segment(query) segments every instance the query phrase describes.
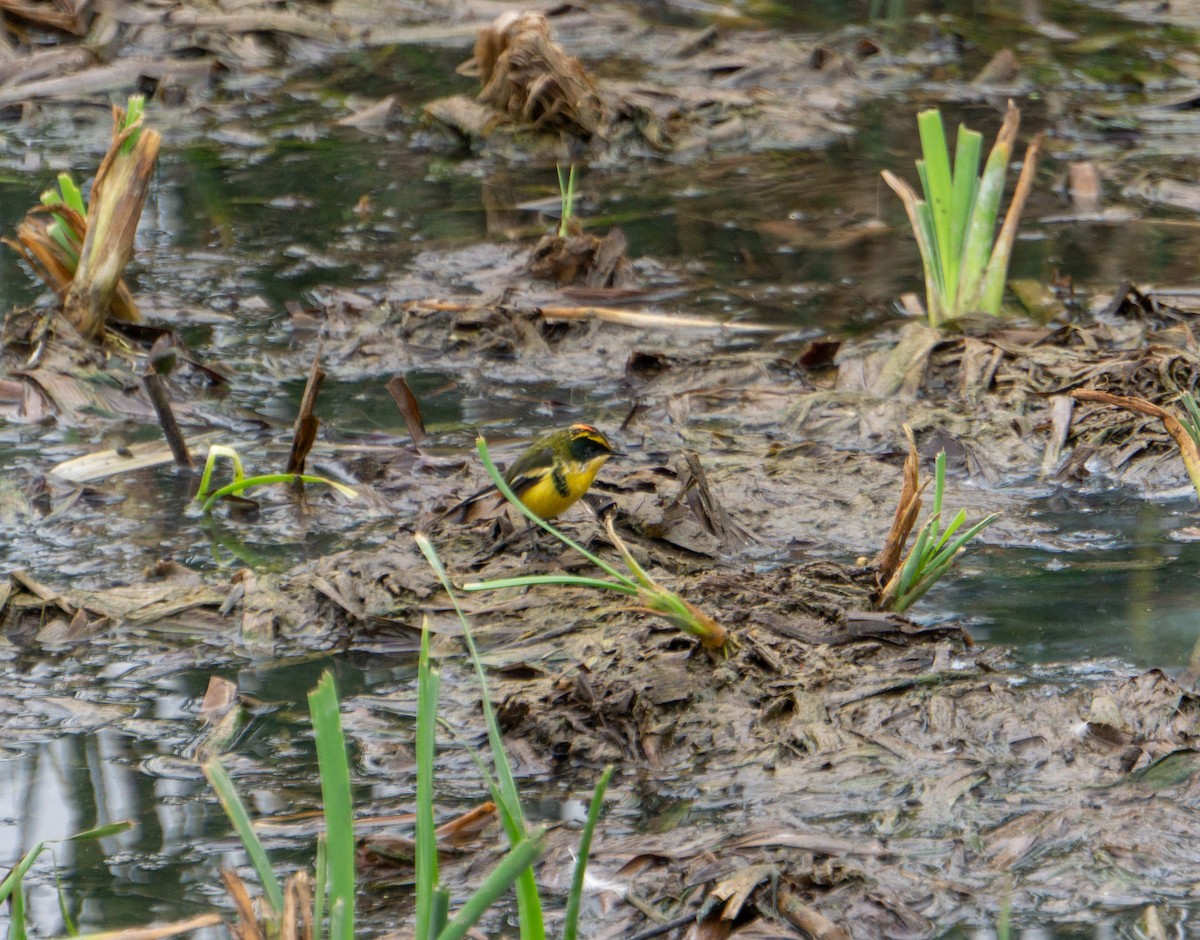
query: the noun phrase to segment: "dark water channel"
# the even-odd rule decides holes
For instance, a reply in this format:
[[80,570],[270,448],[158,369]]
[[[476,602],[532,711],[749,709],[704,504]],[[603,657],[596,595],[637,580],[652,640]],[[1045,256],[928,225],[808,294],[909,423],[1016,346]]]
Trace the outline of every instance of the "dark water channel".
[[[499,165],[424,141],[411,122],[422,100],[472,86],[452,73],[462,49],[398,47],[299,78],[280,99],[234,108],[227,119],[167,118],[159,176],[143,224],[133,278],[150,314],[179,319],[199,356],[230,361],[239,375],[232,396],[244,407],[289,424],[303,381],[271,371],[272,355],[295,343],[285,306],[327,286],[371,292],[423,263],[424,254],[532,240],[548,223],[523,207],[555,196],[553,166]],[[202,778],[183,757],[198,731],[197,708],[211,673],[226,675],[262,703],[230,766],[253,807],[263,816],[310,810],[319,800],[303,697],[327,666],[338,674],[351,735],[373,741],[358,776],[360,810],[381,815],[410,809],[411,655],[357,652],[273,662],[214,643],[175,649],[158,639],[50,652],[6,650],[0,709],[18,716],[0,747],[0,866],[36,843],[116,819],[136,818],[137,829],[98,845],[57,846],[55,862],[72,915],[85,932],[186,917],[221,897],[216,869],[242,857]],[[925,88],[908,100],[867,103],[852,116],[855,134],[821,152],[722,156],[697,165],[603,166],[583,172],[581,213],[590,227],[622,226],[650,284],[672,291],[671,305],[718,319],[770,320],[804,335],[865,329],[892,316],[896,296],[920,289],[920,264],[897,204],[877,176],[885,165],[912,175],[913,113],[934,95]],[[1196,524],[1195,500],[1152,501],[1124,492],[1085,496],[1041,495],[1027,509],[1045,534],[1044,543],[987,546],[969,556],[955,578],[929,595],[922,616],[964,620],[980,642],[1014,645],[1030,666],[1076,677],[1133,667],[1183,670],[1200,635],[1200,547],[1188,530]],[[271,571],[347,544],[372,545],[391,531],[383,518],[316,535],[280,510],[236,532],[188,509],[189,489],[166,471],[113,482],[65,528],[17,519],[0,545],[0,568],[99,583],[115,568],[132,573],[165,554],[205,570],[248,561]],[[1037,58],[1047,41],[1018,18],[983,4],[908,4],[895,41],[918,48],[931,31],[926,17],[948,10],[968,46],[962,71],[976,70],[1005,42],[1028,53],[1037,83],[1056,81],[1056,95],[1038,95],[1026,113],[1027,127],[1041,127],[1066,100],[1111,103],[1167,78],[1144,73],[1135,92],[1125,83],[1132,61],[1151,71],[1189,38],[1107,17],[1072,3],[1040,5],[1059,26],[1113,42],[1056,46],[1053,63]],[[1061,224],[1064,200],[1047,184],[1035,194],[1014,262],[1013,275],[1047,280],[1057,270],[1086,290],[1109,291],[1123,278],[1194,284],[1200,229],[1167,210],[1138,210],[1133,221]],[[7,232],[59,168],[91,168],[108,135],[106,115],[78,115],[73,142],[56,122],[8,136],[0,152],[0,228]],[[467,446],[474,425],[527,428],[525,398],[566,401],[581,416],[594,407],[587,388],[479,389],[431,400],[425,416],[451,446]],[[391,439],[403,426],[379,384],[333,376],[322,397],[330,433],[343,440]],[[0,460],[10,480],[32,478],[52,462],[104,444],[101,432],[0,425]],[[351,95],[399,94],[405,115],[400,128],[376,135],[331,126]],[[635,829],[689,819],[689,801],[640,799],[635,779],[612,811]],[[549,817],[587,792],[588,781],[533,773],[526,783],[533,804]],[[62,931],[51,869],[42,864],[31,877],[30,917],[42,937]],[[842,22],[844,5],[828,3],[776,14],[779,29],[827,29]],[[6,308],[37,296],[7,252],[0,257],[0,298]],[[270,835],[269,848],[298,866],[309,858],[312,832]],[[999,121],[990,101],[946,108],[991,135]],[[394,922],[403,891],[371,896],[377,931]],[[840,237],[881,217],[892,230],[858,240]],[[1111,155],[1118,143],[1081,134],[1076,147]],[[434,372],[411,377],[418,392],[442,387],[450,377]],[[561,414],[535,408],[532,423],[561,423]],[[482,791],[462,782],[456,795],[467,805]],[[155,433],[130,427],[117,435],[130,442]],[[1051,185],[1064,171],[1051,161],[1042,177]]]

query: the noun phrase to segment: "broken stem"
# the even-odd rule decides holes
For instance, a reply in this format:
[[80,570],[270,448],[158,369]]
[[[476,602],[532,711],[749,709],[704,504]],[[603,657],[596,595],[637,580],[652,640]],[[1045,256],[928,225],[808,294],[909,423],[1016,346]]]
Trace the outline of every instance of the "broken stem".
[[195,470],[195,464],[174,415],[163,378],[149,367],[142,377],[142,381],[156,413],[165,438],[172,453],[175,464],[181,468]]
[[320,422],[314,415],[315,402],[326,374],[319,366],[322,344],[318,342],[294,426],[292,446],[286,466],[286,472],[300,474],[304,472],[307,458],[315,441]]

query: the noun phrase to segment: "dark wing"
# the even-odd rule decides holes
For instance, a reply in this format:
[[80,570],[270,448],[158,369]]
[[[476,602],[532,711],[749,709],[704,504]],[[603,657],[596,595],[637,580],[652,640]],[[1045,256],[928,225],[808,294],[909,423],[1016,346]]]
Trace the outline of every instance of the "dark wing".
[[[526,489],[542,477],[546,469],[554,465],[554,451],[551,445],[529,449],[521,454],[505,474],[505,480],[518,496]],[[489,485],[462,500],[440,514],[434,521],[438,522],[452,515],[459,523],[467,523],[496,515],[504,501],[494,485]]]
[[554,451],[550,444],[542,447],[532,448],[524,452],[514,463],[505,474],[505,480],[518,496],[527,488],[542,478],[546,470],[554,465]]

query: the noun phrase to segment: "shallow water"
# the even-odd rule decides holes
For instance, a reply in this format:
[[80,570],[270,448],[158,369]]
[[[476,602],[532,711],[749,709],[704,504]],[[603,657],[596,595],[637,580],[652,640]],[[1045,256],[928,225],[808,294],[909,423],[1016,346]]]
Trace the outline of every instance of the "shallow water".
[[931,605],[945,607],[966,621],[975,640],[1012,646],[1030,663],[1069,663],[1081,660],[1110,660],[1141,669],[1158,667],[1177,673],[1190,663],[1198,641],[1196,597],[1200,595],[1200,548],[1196,541],[1197,513],[1194,496],[1166,502],[1148,500],[1117,492],[1084,499],[1064,494],[1034,502],[1029,516],[1051,527],[1041,545],[989,547],[965,557],[956,577],[929,597]]
[[[549,223],[521,206],[555,196],[553,166],[496,166],[454,150],[414,148],[413,113],[430,96],[471,87],[449,74],[462,52],[401,47],[298,79],[283,103],[256,104],[221,125],[175,115],[141,233],[134,279],[150,313],[182,317],[185,335],[203,357],[228,360],[238,374],[233,398],[246,408],[288,424],[303,382],[271,369],[272,355],[294,343],[285,306],[324,286],[369,290],[417,266],[422,251],[446,252],[483,242],[529,241]],[[183,757],[198,731],[195,714],[209,675],[216,670],[265,703],[238,746],[237,782],[262,814],[302,811],[318,802],[303,697],[324,667],[335,667],[344,696],[408,696],[413,682],[411,656],[345,655],[263,663],[217,645],[177,655],[132,638],[128,645],[9,656],[2,706],[16,715],[0,766],[0,861],[11,861],[32,844],[117,818],[136,817],[139,828],[102,844],[56,847],[56,863],[80,929],[109,929],[186,916],[207,905],[216,890],[218,865],[241,858],[206,785]],[[898,293],[920,290],[919,261],[898,206],[877,175],[887,165],[913,178],[914,110],[929,103],[927,90],[865,106],[853,116],[856,134],[822,152],[725,156],[697,166],[639,165],[588,170],[581,179],[584,221],[598,230],[619,223],[650,284],[674,293],[667,305],[715,317],[783,322],[802,334],[861,329],[890,316]],[[1100,668],[1186,667],[1195,645],[1197,552],[1186,532],[1196,515],[1192,497],[1163,503],[1110,495],[1041,498],[1029,510],[1044,530],[1045,544],[986,547],[967,555],[957,577],[928,596],[928,616],[965,619],[979,642],[1014,645],[1030,664],[1106,660]],[[206,523],[188,509],[189,489],[173,472],[162,471],[113,483],[63,524],[17,519],[0,549],[0,568],[26,567],[42,578],[101,581],[169,554],[204,571],[248,561],[269,570],[380,535],[375,524],[315,533],[285,507],[247,524]],[[1132,222],[1046,222],[1064,211],[1064,199],[1044,187],[1033,200],[1013,274],[1046,280],[1056,269],[1101,292],[1127,277],[1167,283],[1192,279],[1200,232],[1183,213],[1157,209]],[[408,378],[449,446],[467,446],[470,425],[548,426],[589,410],[588,390],[564,385],[433,396],[455,376],[431,370]],[[1094,49],[1055,45],[1056,61],[1035,71],[1076,76],[1059,94],[1104,101],[1143,94],[1119,83],[1146,48],[1168,48],[1173,37],[1065,3],[1042,6],[1062,26],[1123,39]],[[104,117],[83,130],[83,149],[65,158],[68,136],[54,123],[9,142],[0,157],[0,225],[6,232],[60,167],[89,168],[108,134]],[[402,425],[379,382],[340,380],[334,370],[321,400],[331,429],[345,439],[401,435]],[[396,765],[381,760],[358,766],[362,808],[373,813],[402,812],[412,795],[402,752],[411,730],[405,714],[374,728],[356,711],[350,727],[377,740],[398,739]],[[25,479],[102,441],[99,432],[0,427],[0,464]],[[405,116],[400,127],[376,136],[328,127],[350,94],[397,93]],[[1035,43],[1025,26],[1004,14],[983,14],[962,69],[978,69],[1000,43]],[[688,814],[687,801],[654,799],[628,797],[614,812],[647,829]],[[42,935],[61,932],[49,867],[36,868],[29,904]],[[586,785],[540,773],[529,784],[530,799],[549,816]],[[842,22],[843,4],[830,3],[776,11],[780,27],[826,28]],[[37,294],[9,254],[0,255],[0,296],[6,306],[30,302]],[[999,119],[991,102],[946,108],[990,135]],[[309,835],[271,838],[270,847],[298,864],[309,857]],[[1082,131],[1062,148],[1109,153],[1125,141]],[[915,46],[929,30],[910,3],[895,42]],[[892,230],[851,241],[843,236],[881,216]],[[1026,127],[1039,127],[1062,100],[1027,110]],[[970,23],[977,4],[928,4]],[[1100,74],[1116,75],[1114,86],[1094,87]],[[139,440],[146,430],[129,428],[121,440]],[[459,784],[465,804],[478,788]]]

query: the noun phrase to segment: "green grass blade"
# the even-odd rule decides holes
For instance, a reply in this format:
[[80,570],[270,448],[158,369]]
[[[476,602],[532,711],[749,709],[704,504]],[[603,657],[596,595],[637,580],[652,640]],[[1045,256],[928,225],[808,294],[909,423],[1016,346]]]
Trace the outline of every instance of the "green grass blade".
[[106,824],[74,834],[61,840],[52,840],[58,842],[75,842],[92,841],[112,837],[132,830],[136,824],[130,820],[123,820]]
[[315,880],[313,902],[313,918],[314,940],[323,940],[325,928],[324,922],[328,880],[328,850],[326,834],[322,832],[318,834],[315,863]]
[[10,909],[8,940],[26,940],[27,936],[25,902],[23,888],[23,877],[16,880],[9,897]]
[[487,733],[495,765],[495,771],[503,802],[512,813],[514,821],[520,825],[522,831],[516,834],[519,838],[525,835],[525,821],[520,806],[519,796],[503,746],[498,723],[489,697],[486,675],[474,641],[469,623],[458,602],[457,597],[444,566],[432,545],[423,534],[419,533],[415,536],[419,546],[450,598],[464,632],[464,636],[480,687],[482,705]]
[[440,671],[430,665],[428,617],[423,619],[418,671],[418,700],[415,756],[417,768],[416,793],[416,916],[415,938],[426,938],[430,936],[438,877],[438,860],[433,808],[433,783],[436,748],[436,726],[440,680]]
[[991,514],[964,532],[950,545],[928,560],[926,564],[915,576],[911,583],[906,583],[897,594],[896,602],[892,605],[892,610],[897,613],[903,613],[925,594],[953,565],[957,559],[965,550],[965,545],[979,533],[998,518],[998,514]]
[[280,883],[273,870],[265,850],[254,829],[248,813],[226,770],[216,757],[201,764],[201,769],[217,797],[226,815],[233,825],[259,878],[266,900],[274,918],[279,916],[283,909],[283,893]]
[[[545,828],[539,827],[517,842],[491,872],[479,888],[438,936],[438,940],[461,940],[491,906],[525,873],[531,872],[531,866],[543,849]],[[523,935],[527,925],[522,914],[521,927]]]
[[53,223],[47,227],[47,232],[59,246],[65,259],[69,260],[69,267],[72,272],[77,268],[79,256],[79,243],[74,240],[73,235],[60,216],[56,215]]
[[1198,405],[1194,396],[1189,390],[1182,393],[1182,401],[1189,415],[1182,423],[1195,443],[1200,447],[1200,405]]
[[932,211],[927,203],[921,202],[914,207],[917,223],[914,230],[917,240],[922,262],[927,292],[927,311],[930,325],[937,328],[947,317],[947,313],[950,308],[950,298],[947,296],[933,222]]
[[431,913],[430,932],[427,940],[435,940],[442,932],[448,923],[451,897],[448,889],[440,888],[435,888]]
[[[331,479],[315,475],[294,473],[273,473],[247,477],[242,477],[212,493],[202,505],[202,511],[206,513],[210,511],[216,502],[228,495],[232,495],[253,487],[282,483],[302,482],[328,485],[350,499],[357,499],[357,493],[354,489]],[[198,492],[197,499],[201,498]]]
[[59,174],[57,178],[62,203],[79,215],[86,218],[87,210],[80,190],[69,173],[64,172]]
[[940,575],[932,576],[928,573],[902,595],[898,595],[897,600],[891,611],[898,614],[904,613],[930,589]]
[[341,725],[337,693],[332,674],[328,670],[308,696],[316,744],[328,849],[331,940],[354,940],[355,867],[354,821],[348,756]]
[[966,516],[965,510],[960,509],[946,529],[940,535],[936,543],[931,550],[931,554],[935,554],[942,549],[953,535],[956,530],[965,522]]
[[632,596],[637,593],[635,588],[629,588],[625,585],[601,579],[590,578],[582,576],[552,575],[536,575],[492,580],[483,582],[467,582],[460,587],[463,591],[472,592],[551,584],[569,586],[579,586],[615,590]]
[[929,178],[926,162],[922,159],[917,159],[915,163],[925,203],[929,205],[932,201],[931,184]]
[[13,903],[15,908],[15,894],[19,892],[19,888],[25,875],[45,849],[45,842],[39,842],[32,849],[25,853],[0,884],[0,903],[9,898],[14,897]]
[[941,514],[944,493],[946,458],[945,450],[940,450],[935,461],[935,485],[934,500],[930,519],[939,519]]
[[918,127],[924,166],[922,179],[926,186],[927,200],[931,208],[945,297],[952,299],[956,296],[958,277],[957,256],[950,254],[952,246],[952,213],[953,185],[948,148],[941,114],[936,108],[918,113]]
[[[985,274],[981,297],[981,307],[985,310],[1000,310],[1011,256],[1016,240],[1020,217],[1034,181],[1043,135],[1037,134],[1027,147],[1011,200],[997,234]],[[1013,149],[1019,122],[1019,111],[1011,103],[998,139],[1004,138],[1007,150]]]
[[69,936],[76,937],[80,934],[70,911],[66,891],[59,876],[58,868],[56,862],[54,873],[55,885],[60,915],[65,933]]
[[199,500],[204,498],[207,494],[215,468],[217,460],[222,457],[230,460],[233,467],[234,480],[239,481],[245,476],[240,457],[234,449],[225,445],[213,444],[209,448],[207,457],[195,499]]
[[951,263],[956,269],[960,265],[965,238],[978,187],[979,168],[983,135],[960,124],[957,136],[953,172],[951,226]]
[[[329,919],[329,935],[332,940],[339,938],[346,940],[352,940],[353,934],[353,914],[352,907],[348,908],[345,898],[331,896]],[[331,889],[332,891],[333,880],[331,876]]]
[[[942,246],[940,242],[935,220],[934,212],[930,203],[926,200],[917,204],[918,217],[920,222],[920,230],[919,242],[923,240],[927,247],[929,263],[932,267],[939,292],[945,295],[946,287],[944,268],[941,257]],[[924,164],[918,161],[919,168]]]
[[[144,96],[140,95],[132,95],[127,100],[126,115],[121,130],[131,127],[143,118],[145,101]],[[132,151],[141,132],[139,130],[131,135],[121,146],[121,152],[128,154]]]
[[904,563],[900,579],[901,591],[903,591],[905,585],[913,582],[924,562],[926,547],[931,537],[934,520],[930,518],[919,532],[915,543]]
[[602,808],[604,795],[614,772],[614,767],[610,764],[605,769],[596,785],[589,807],[587,819],[581,834],[579,849],[571,887],[567,902],[562,936],[563,940],[577,940],[578,923],[588,858],[593,835]]
[[[1009,149],[998,141],[993,147],[980,180],[973,210],[971,214],[961,258],[962,269],[960,300],[954,316],[960,316],[976,312],[998,315],[1000,309],[992,309],[984,305],[985,277],[992,257],[996,226],[1010,156]],[[1007,270],[1007,258],[1004,265]]]
[[[446,591],[460,622],[481,691],[482,708],[497,781],[495,791],[502,824],[511,845],[515,847],[527,835],[528,830],[512,771],[505,752],[497,718],[491,703],[485,672],[467,620],[442,562],[426,536],[419,532],[414,536],[418,546]],[[517,880],[516,891],[522,940],[544,940],[545,933],[540,901],[532,868],[528,868]],[[487,466],[486,446],[481,439],[481,454]]]
[[949,548],[952,555],[973,539],[981,532],[999,518],[998,513],[992,513],[962,533]]
[[570,224],[574,214],[576,167],[573,163],[569,170],[569,174],[564,174],[561,165],[556,165],[560,194],[560,223],[558,229],[558,238],[567,238],[572,230]]

